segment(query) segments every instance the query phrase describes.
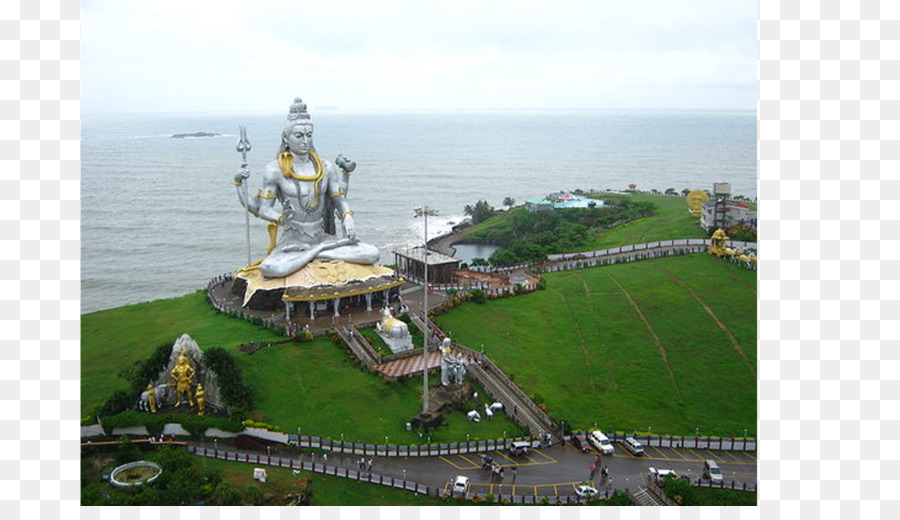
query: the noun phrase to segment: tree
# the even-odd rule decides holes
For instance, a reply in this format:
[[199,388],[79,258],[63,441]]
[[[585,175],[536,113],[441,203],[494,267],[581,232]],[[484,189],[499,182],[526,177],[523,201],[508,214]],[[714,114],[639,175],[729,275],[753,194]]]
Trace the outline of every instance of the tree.
[[681,194],[686,197],[692,190],[690,188],[686,188],[681,191]]
[[503,201],[503,205],[507,207],[511,207],[515,205],[516,200],[514,198],[510,197],[505,197]]
[[673,196],[678,194],[674,188],[670,187],[665,190],[664,194]]
[[465,214],[472,216],[472,223],[477,224],[494,215],[495,209],[486,201],[480,200],[473,206],[467,205],[464,209]]

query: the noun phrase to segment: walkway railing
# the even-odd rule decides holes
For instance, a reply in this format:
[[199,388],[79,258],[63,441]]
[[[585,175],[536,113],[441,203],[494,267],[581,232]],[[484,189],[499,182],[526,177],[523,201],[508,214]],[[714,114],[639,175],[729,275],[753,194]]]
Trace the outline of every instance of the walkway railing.
[[[547,259],[550,261],[559,261],[576,260],[590,258],[597,258],[616,255],[624,253],[646,251],[661,248],[698,246],[707,247],[710,245],[710,239],[706,238],[700,239],[695,239],[675,239],[628,245],[600,250],[570,253],[548,255]],[[732,240],[728,240],[728,247],[735,249],[756,249],[758,243]]]
[[627,437],[631,437],[640,442],[645,446],[656,447],[701,449],[728,451],[757,451],[757,438],[730,437],[654,435],[621,433],[603,430],[612,442],[621,442]]
[[418,445],[406,445],[372,444],[326,439],[320,437],[288,434],[288,443],[296,445],[302,448],[314,448],[326,450],[335,453],[343,453],[356,455],[390,457],[421,457],[451,455],[459,455],[491,451],[505,450],[509,442],[518,441],[530,442],[533,448],[539,447],[540,442],[528,437],[516,437],[488,440],[483,440],[452,443],[430,443]]

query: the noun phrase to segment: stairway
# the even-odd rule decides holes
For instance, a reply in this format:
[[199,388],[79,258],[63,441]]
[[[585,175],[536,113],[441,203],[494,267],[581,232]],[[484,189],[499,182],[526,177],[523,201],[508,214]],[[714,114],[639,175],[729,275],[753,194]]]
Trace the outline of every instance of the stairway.
[[640,506],[665,506],[666,504],[650,491],[647,488],[641,487],[633,496],[635,503]]

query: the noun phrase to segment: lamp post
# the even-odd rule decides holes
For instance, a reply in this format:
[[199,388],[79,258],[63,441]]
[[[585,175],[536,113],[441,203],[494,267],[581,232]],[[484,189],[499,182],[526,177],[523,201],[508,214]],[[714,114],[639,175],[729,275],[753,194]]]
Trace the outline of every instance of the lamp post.
[[430,335],[430,326],[428,316],[428,248],[427,217],[437,215],[437,210],[427,206],[422,206],[414,209],[415,217],[424,217],[424,277],[423,314],[423,320],[425,327],[423,342],[423,403],[422,414],[427,415],[429,411],[428,380],[428,347]]

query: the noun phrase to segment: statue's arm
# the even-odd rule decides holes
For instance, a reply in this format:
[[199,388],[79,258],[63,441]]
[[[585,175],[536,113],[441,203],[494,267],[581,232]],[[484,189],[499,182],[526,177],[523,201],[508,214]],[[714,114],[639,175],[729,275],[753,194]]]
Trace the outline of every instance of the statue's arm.
[[248,211],[255,216],[258,216],[259,204],[259,199],[249,197],[247,181],[250,175],[249,169],[242,169],[235,175],[233,183],[235,185],[239,202]]
[[[280,189],[278,179],[281,175],[280,171],[273,171],[273,166],[270,162],[263,176],[263,182],[262,187],[256,196],[258,207],[258,211],[257,216],[271,222],[277,222],[281,215],[275,206]],[[277,164],[274,168],[277,169]]]
[[349,206],[346,199],[346,194],[341,184],[339,176],[334,166],[330,164],[328,166],[328,183],[327,196],[332,198],[337,216],[341,220],[346,236],[353,241],[356,238],[355,225]]

